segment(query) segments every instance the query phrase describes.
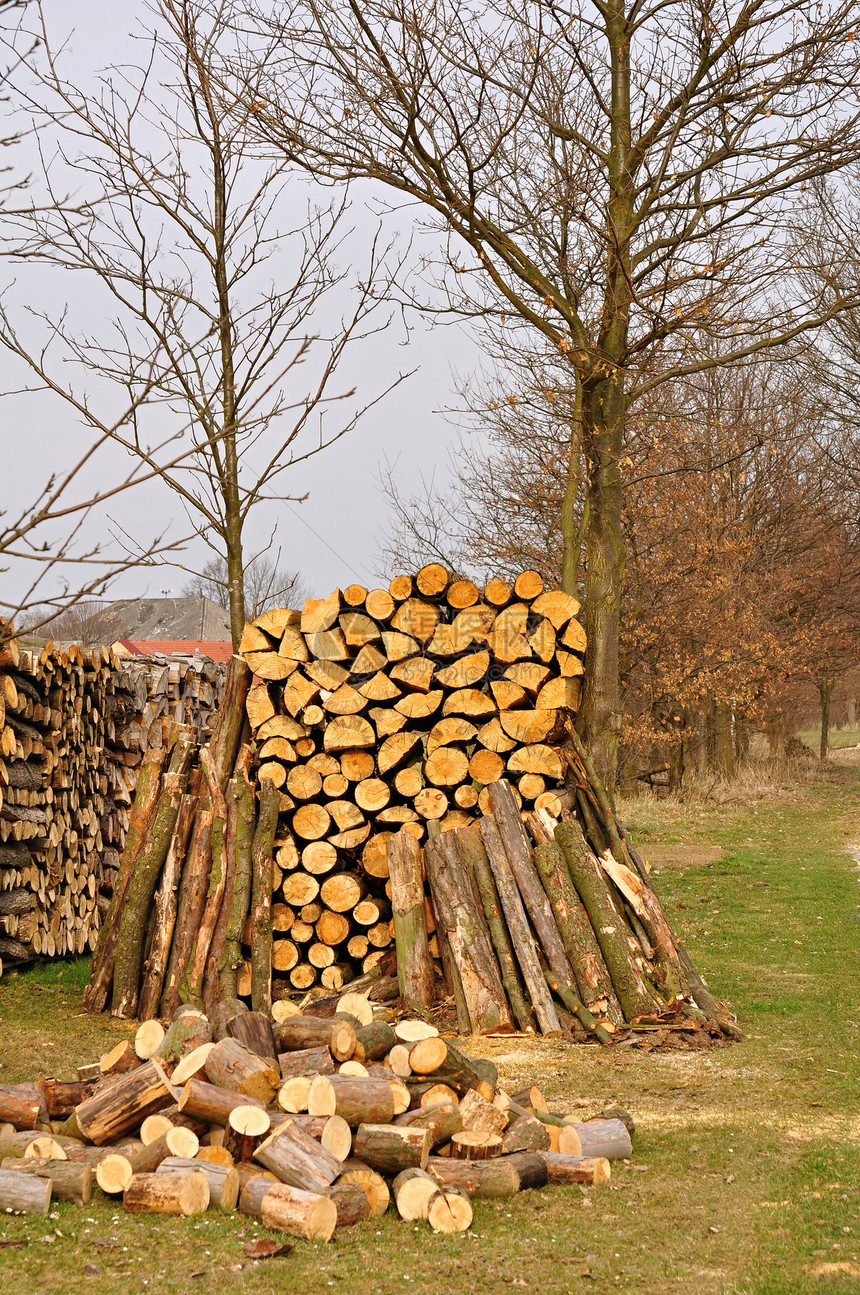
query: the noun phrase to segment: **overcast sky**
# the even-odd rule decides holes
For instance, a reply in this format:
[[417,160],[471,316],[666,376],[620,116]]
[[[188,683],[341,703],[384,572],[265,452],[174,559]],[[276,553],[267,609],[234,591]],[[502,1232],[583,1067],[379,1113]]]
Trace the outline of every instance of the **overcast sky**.
[[[335,389],[358,385],[360,398],[370,398],[406,369],[418,371],[376,407],[350,435],[325,452],[281,477],[284,493],[309,496],[305,503],[265,505],[248,531],[249,549],[265,543],[274,525],[284,565],[300,571],[313,594],[355,581],[373,585],[389,508],[376,480],[383,461],[395,462],[405,490],[418,487],[421,475],[445,478],[448,449],[457,438],[457,428],[442,411],[456,402],[453,373],[470,374],[480,363],[480,355],[466,333],[456,326],[429,330],[418,325],[405,346],[403,327],[396,323],[347,360]],[[4,427],[3,507],[32,497],[34,483],[59,464],[66,462],[88,437],[66,407],[37,398],[17,395],[0,406]],[[47,0],[45,7],[59,33],[73,32],[65,57],[67,74],[82,81],[131,47],[125,36],[145,9],[142,0],[75,0]],[[172,492],[159,484],[126,494],[111,510],[128,532],[142,541],[168,523],[176,536],[188,530],[188,524]],[[69,289],[56,278],[0,264],[3,287],[15,276],[15,291],[37,306],[56,311]],[[173,568],[129,573],[113,591],[115,597],[178,592],[186,576]],[[181,559],[191,568],[206,560],[209,551],[198,540]],[[21,376],[0,352],[4,390],[19,384]],[[376,218],[361,213],[360,204],[352,219],[368,241]],[[116,467],[106,460],[99,470],[100,482]],[[102,321],[95,312],[85,320],[95,331]],[[406,235],[410,221],[404,214],[398,222]],[[355,250],[364,252],[360,238]]]

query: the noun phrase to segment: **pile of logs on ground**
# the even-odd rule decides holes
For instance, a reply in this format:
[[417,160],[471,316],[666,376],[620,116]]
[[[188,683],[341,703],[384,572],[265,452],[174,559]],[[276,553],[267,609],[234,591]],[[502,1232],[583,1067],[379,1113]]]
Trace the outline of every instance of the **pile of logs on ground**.
[[380,1216],[392,1205],[404,1221],[424,1220],[438,1233],[462,1232],[472,1224],[474,1200],[512,1197],[524,1189],[602,1183],[610,1178],[610,1161],[630,1158],[632,1122],[625,1111],[607,1110],[591,1120],[550,1112],[538,1087],[511,1094],[500,1088],[494,1063],[470,1058],[423,1020],[386,1021],[394,1012],[354,992],[332,1002],[328,1015],[300,1015],[281,1002],[271,1016],[248,1011],[241,1002],[221,1000],[211,1020],[195,1009],[182,1009],[167,1031],[152,1020],[69,1083],[50,1079],[0,1090],[0,1211],[47,1213],[53,1200],[92,1207],[100,1196],[112,1209],[121,1197],[126,1212],[195,1215],[208,1209],[239,1211],[271,1229],[316,1241],[328,1241],[337,1228]]
[[0,958],[8,964],[94,949],[101,920],[109,902],[126,835],[139,772],[146,750],[167,747],[177,724],[191,722],[200,738],[205,738],[223,686],[223,668],[207,661],[196,666],[152,658],[121,659],[107,649],[82,650],[74,644],[60,651],[49,644],[40,652],[25,651],[13,637],[0,645]]
[[[308,603],[302,612],[268,611],[245,630],[245,655],[234,657],[211,741],[198,753],[195,734],[178,728],[173,747],[146,753],[132,823],[83,1005],[124,1017],[169,1019],[181,1002],[212,1013],[219,999],[247,998],[258,1012],[285,998],[315,998],[396,970],[403,1000],[426,1012],[449,1000],[462,1032],[533,1031],[607,1043],[630,1027],[696,1045],[739,1035],[726,1010],[715,1001],[672,932],[644,865],[617,820],[570,721],[573,676],[575,600],[540,588],[539,577],[528,571],[511,588],[492,581],[483,594],[434,565],[372,593],[354,587]],[[502,627],[486,615],[491,600],[517,614]],[[412,655],[394,663],[409,624]],[[251,669],[287,679],[252,682]],[[255,742],[243,742],[247,715]]]
[[403,829],[420,842],[433,831],[467,826],[488,809],[489,786],[504,775],[524,808],[561,812],[566,765],[558,748],[579,699],[586,636],[576,618],[579,602],[563,592],[545,589],[540,574],[526,570],[512,584],[494,579],[482,590],[433,563],[412,576],[396,575],[385,590],[352,585],[306,604],[302,611],[271,610],[247,626],[240,648],[256,677],[246,705],[259,756],[258,779],[271,779],[281,791],[273,916],[276,992],[308,989],[317,982],[332,990],[383,961],[393,941],[386,846]]

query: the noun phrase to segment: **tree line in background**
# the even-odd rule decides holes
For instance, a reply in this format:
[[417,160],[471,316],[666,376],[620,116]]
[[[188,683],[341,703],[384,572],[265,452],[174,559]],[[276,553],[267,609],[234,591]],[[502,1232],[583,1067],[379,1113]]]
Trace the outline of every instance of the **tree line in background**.
[[[38,35],[39,54],[21,53],[30,81],[11,78],[32,125],[65,144],[42,169],[43,206],[19,204],[4,217],[6,254],[87,277],[117,304],[109,338],[75,332],[64,316],[39,318],[49,348],[23,336],[8,309],[0,317],[0,341],[91,428],[121,445],[172,487],[225,562],[234,639],[245,611],[243,525],[282,470],[354,426],[356,412],[300,448],[311,419],[336,396],[329,387],[346,341],[390,324],[379,299],[470,324],[497,372],[464,391],[467,410],[490,438],[490,453],[454,463],[455,495],[397,501],[396,551],[410,567],[428,551],[487,569],[531,563],[583,599],[590,654],[579,724],[607,786],[668,763],[676,781],[702,760],[727,773],[756,723],[778,738],[803,684],[817,688],[825,723],[838,680],[853,667],[857,595],[857,405],[860,116],[859,0],[731,1],[719,8],[676,0],[537,0],[526,8],[506,0],[439,0],[420,11],[401,0],[160,0],[152,7],[153,55],[174,68],[166,83],[152,67],[107,73],[93,94],[67,82],[34,0],[13,50]],[[247,284],[273,245],[288,242],[269,221],[297,173],[338,187],[362,179],[424,217],[430,233],[413,265],[394,265],[375,245],[348,312],[314,332],[306,313],[343,281],[328,253],[338,246],[340,202],[301,225],[288,288]],[[51,351],[120,391],[120,412],[97,410],[53,365]],[[169,465],[145,438],[150,406],[179,415],[172,434],[189,458]],[[317,384],[289,389],[316,346],[322,354]],[[70,169],[89,189],[71,204],[60,196]]]

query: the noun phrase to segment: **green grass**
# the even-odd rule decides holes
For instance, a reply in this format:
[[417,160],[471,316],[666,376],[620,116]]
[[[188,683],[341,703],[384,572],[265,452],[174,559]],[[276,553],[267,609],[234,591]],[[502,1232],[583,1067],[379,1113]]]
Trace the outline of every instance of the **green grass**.
[[[847,727],[843,729],[831,728],[829,734],[829,749],[836,750],[860,746],[860,729]],[[820,723],[818,725],[798,731],[796,736],[817,753],[819,749],[821,730]]]
[[[555,1042],[483,1040],[473,1050],[495,1057],[507,1086],[538,1080],[557,1110],[595,1110],[610,1102],[628,1106],[638,1123],[632,1163],[616,1166],[609,1185],[528,1193],[509,1202],[477,1203],[473,1230],[463,1237],[442,1238],[391,1216],[343,1232],[326,1248],[301,1242],[286,1258],[253,1264],[241,1249],[259,1230],[241,1217],[184,1220],[127,1218],[112,1203],[57,1208],[51,1218],[0,1220],[0,1240],[26,1240],[22,1248],[0,1248],[0,1287],[18,1295],[188,1291],[218,1285],[255,1295],[278,1291],[403,1295],[403,1291],[493,1293],[529,1286],[545,1295],[571,1291],[626,1291],[646,1295],[838,1295],[860,1292],[860,1120],[858,1108],[860,877],[844,847],[860,840],[860,767],[838,763],[823,780],[770,803],[713,806],[642,800],[624,808],[629,828],[652,862],[671,919],[718,996],[731,1000],[749,1037],[743,1045],[699,1051],[573,1048]],[[76,1015],[86,968],[72,962],[0,980],[0,1083],[47,1073],[67,1075],[129,1031],[119,1023]]]

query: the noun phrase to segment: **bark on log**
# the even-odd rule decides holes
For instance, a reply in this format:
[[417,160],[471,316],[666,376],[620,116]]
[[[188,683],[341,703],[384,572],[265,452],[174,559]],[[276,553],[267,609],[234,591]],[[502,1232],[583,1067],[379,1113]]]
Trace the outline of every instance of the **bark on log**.
[[331,1185],[342,1171],[342,1162],[328,1152],[296,1123],[286,1119],[265,1141],[259,1144],[254,1153],[254,1159],[275,1174],[281,1182],[311,1192],[321,1192]]
[[75,1121],[83,1136],[97,1145],[102,1145],[139,1126],[147,1115],[155,1113],[173,1100],[165,1075],[155,1058],[99,1087],[97,1091],[76,1108]]
[[541,969],[537,946],[531,933],[523,904],[495,818],[487,815],[481,820],[480,831],[483,844],[488,856],[518,963],[541,1030],[546,1035],[559,1035],[561,1031],[560,1023]]
[[611,1167],[608,1159],[596,1157],[571,1156],[553,1152],[542,1152],[541,1155],[547,1167],[547,1181],[549,1185],[563,1185],[583,1183],[588,1184],[596,1184],[608,1181],[611,1175]]
[[388,840],[387,850],[393,918],[397,951],[397,973],[401,997],[428,1008],[435,1002],[435,971],[429,949],[420,850],[418,843],[411,834],[401,831]]
[[265,779],[260,784],[259,810],[252,848],[251,960],[252,964],[252,1003],[254,1010],[268,1013],[271,1009],[272,942],[271,912],[273,843],[276,830],[280,801],[279,792],[271,780]]
[[49,1180],[51,1187],[51,1199],[69,1201],[80,1206],[88,1203],[91,1199],[93,1171],[88,1164],[64,1160],[52,1160],[40,1158],[29,1158],[25,1159],[9,1158],[0,1162],[0,1172],[10,1170]]
[[513,1027],[513,1021],[502,983],[498,965],[481,907],[454,833],[443,832],[427,843],[425,859],[429,880],[432,888],[437,925],[444,927],[451,954],[456,963],[470,1019],[471,1031],[476,1033]]
[[210,1197],[208,1182],[202,1172],[196,1170],[192,1172],[150,1173],[135,1174],[123,1194],[123,1206],[128,1213],[150,1212],[186,1216],[204,1213],[208,1206]]
[[239,1190],[239,1175],[234,1167],[224,1166],[197,1159],[170,1156],[165,1158],[157,1168],[156,1173],[183,1172],[196,1172],[202,1174],[208,1184],[210,1197],[210,1205],[223,1211],[233,1211],[236,1207]]
[[346,1061],[354,1055],[356,1044],[356,1031],[349,1022],[313,1016],[293,1016],[277,1024],[274,1029],[276,1046],[278,1053],[322,1046],[327,1046],[336,1061]]
[[337,1224],[337,1207],[334,1201],[323,1195],[282,1184],[277,1184],[261,1198],[260,1221],[265,1226],[313,1241],[330,1241]]
[[11,1170],[1,1169],[0,1174],[0,1213],[34,1213],[45,1214],[49,1213],[52,1190],[52,1180],[33,1176]]
[[308,1113],[314,1115],[339,1115],[353,1128],[362,1123],[389,1124],[395,1112],[395,1104],[392,1086],[388,1081],[371,1078],[362,1078],[337,1074],[330,1076],[319,1076],[312,1081],[308,1104]]
[[215,1045],[206,1060],[205,1071],[208,1079],[213,1084],[268,1103],[272,1101],[279,1085],[280,1074],[273,1064],[260,1058],[235,1039],[225,1038]]
[[431,1157],[428,1161],[428,1170],[443,1189],[455,1188],[465,1191],[468,1196],[480,1199],[495,1199],[513,1196],[520,1190],[520,1179],[513,1164],[507,1159],[497,1158],[493,1160],[475,1162],[455,1160],[445,1157]]
[[231,1112],[239,1106],[258,1105],[261,1109],[265,1109],[265,1102],[193,1077],[186,1082],[179,1100],[179,1110],[184,1114],[205,1120],[210,1123],[226,1127]]
[[242,963],[241,941],[251,901],[253,870],[253,842],[255,823],[255,796],[246,764],[241,759],[237,761],[236,793],[237,805],[235,852],[235,874],[223,949],[219,961],[219,979],[222,998],[236,998],[238,993],[237,972]]
[[395,1175],[405,1169],[414,1167],[425,1169],[431,1148],[431,1135],[429,1129],[411,1126],[360,1124],[355,1135],[354,1152],[357,1158],[384,1175]]

